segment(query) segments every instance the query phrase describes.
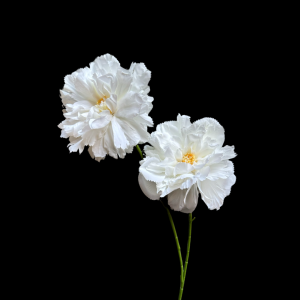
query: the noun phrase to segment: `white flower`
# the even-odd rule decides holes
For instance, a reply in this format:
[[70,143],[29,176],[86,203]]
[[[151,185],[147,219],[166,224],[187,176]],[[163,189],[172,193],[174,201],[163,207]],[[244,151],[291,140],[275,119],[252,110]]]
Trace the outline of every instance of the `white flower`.
[[89,68],[80,69],[65,77],[65,84],[61,94],[62,102],[66,109],[62,110],[66,119],[57,126],[62,129],[61,136],[70,140],[69,148],[70,152],[83,151],[85,145],[89,146],[89,152],[92,157],[99,161],[104,158],[107,154],[115,158],[122,157],[123,159],[126,153],[131,153],[135,145],[146,142],[150,136],[147,130],[147,126],[153,126],[153,121],[148,115],[152,108],[152,104],[153,98],[148,96],[149,89],[148,84],[151,74],[144,64],[140,64],[132,63],[129,70],[123,69],[117,59],[111,55],[107,54],[97,58],[91,64]]
[[157,130],[151,133],[149,142],[152,146],[145,146],[144,151],[147,157],[141,161],[140,172],[138,180],[141,188],[147,197],[153,200],[157,200],[161,197],[168,195],[168,203],[173,210],[189,213],[193,212],[197,205],[199,193],[209,209],[219,209],[222,205],[225,197],[229,195],[232,186],[236,180],[234,173],[233,163],[228,160],[236,156],[233,146],[228,146],[222,147],[224,140],[224,129],[215,119],[209,118],[203,118],[191,124],[190,117],[178,114],[177,121],[166,122],[157,126]]

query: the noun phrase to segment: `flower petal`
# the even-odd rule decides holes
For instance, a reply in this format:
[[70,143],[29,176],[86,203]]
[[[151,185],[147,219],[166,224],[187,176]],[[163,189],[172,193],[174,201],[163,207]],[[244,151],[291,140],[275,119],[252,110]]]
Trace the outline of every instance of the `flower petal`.
[[193,212],[196,207],[198,203],[198,198],[199,194],[196,183],[188,189],[178,189],[172,192],[168,195],[168,203],[172,209],[176,211],[180,211],[185,213],[189,213]]
[[113,114],[116,112],[117,108],[117,96],[113,94],[106,100],[106,104],[110,110]]
[[209,169],[209,173],[207,177],[207,179],[211,180],[212,181],[216,180],[220,178],[226,179],[234,173],[234,169],[233,164],[231,161],[227,160],[223,161],[220,161],[222,162],[216,164],[210,165]]
[[114,144],[116,148],[119,148],[126,149],[126,148],[129,144],[128,140],[127,140],[122,128],[118,122],[116,117],[114,116],[111,121],[113,133],[114,140]]
[[149,83],[151,75],[151,73],[146,67],[144,63],[132,63],[130,67],[130,71],[132,72],[134,80],[133,81],[133,88],[136,90],[142,90],[146,93],[150,92],[149,91],[148,83]]
[[89,147],[88,151],[91,157],[97,161],[99,162],[105,158],[105,156],[103,157],[95,157],[95,156],[92,150],[92,147]]
[[135,93],[129,93],[122,99],[120,101],[118,96],[118,105],[117,110],[115,114],[116,117],[130,119],[136,117],[140,112],[142,103],[143,103],[142,97],[139,94]]
[[144,176],[140,173],[139,173],[138,177],[138,181],[141,189],[146,196],[152,200],[158,200],[160,199],[160,195],[157,193],[156,184],[156,183],[149,181],[146,180]]
[[118,83],[117,86],[115,93],[117,95],[118,99],[122,99],[127,93],[128,92],[133,79],[130,73],[123,71],[120,67],[117,71],[117,75],[116,75]]
[[109,124],[108,127],[107,131],[104,137],[104,147],[109,154],[111,156],[115,158],[116,159],[118,158],[117,153],[116,146],[115,148],[114,141],[113,132],[112,128],[112,124]]
[[222,160],[226,160],[231,159],[235,157],[236,157],[237,154],[234,151],[234,146],[224,146],[224,147],[217,149],[216,153],[220,152],[221,153],[223,154],[222,159]]
[[82,139],[80,138],[69,137],[70,141],[70,142],[68,146],[69,146],[69,151],[72,152],[76,152],[78,149],[81,154],[84,148],[84,143]]
[[202,199],[205,202],[209,209],[215,209],[219,210],[222,205],[223,205],[224,199],[224,198],[230,194],[231,188],[234,183],[235,183],[236,179],[235,175],[233,173],[231,176],[225,179],[220,179],[213,181],[207,180],[200,182],[198,180],[198,187],[200,191]]
[[195,177],[199,180],[202,181],[206,179],[210,171],[210,166],[206,166],[202,168],[203,169],[198,170]]
[[126,119],[127,123],[129,123],[131,126],[136,132],[139,136],[139,142],[137,143],[146,143],[149,139],[150,135],[147,131],[147,127],[146,126],[142,126],[142,124],[137,122],[135,119]]
[[178,163],[175,167],[175,176],[177,175],[189,173],[193,170],[194,170],[194,168],[191,164],[182,162],[180,163]]
[[102,139],[98,139],[93,146],[92,149],[93,152],[96,157],[105,157],[107,153],[107,152],[104,147],[104,138],[100,138]]
[[127,119],[118,119],[118,122],[122,129],[126,137],[130,144],[130,145],[134,146],[138,144],[141,139],[140,134],[139,136],[138,132]]
[[179,128],[183,128],[188,127],[191,125],[190,118],[189,116],[183,115],[182,116],[179,114],[178,113],[177,119],[178,125],[179,123]]
[[90,63],[90,68],[93,73],[97,73],[101,75],[103,74],[110,73],[114,75],[115,75],[120,65],[119,61],[113,56],[109,54],[106,54],[96,58],[94,62]]
[[198,189],[196,184],[192,185],[192,186],[187,194],[185,202],[185,205],[181,211],[181,212],[186,213],[192,213],[195,209],[198,203],[199,193]]
[[176,211],[181,211],[184,206],[184,199],[186,195],[188,190],[186,189],[180,190],[182,189],[177,189],[169,194],[168,195],[168,203],[171,208],[172,209]]
[[89,122],[89,125],[91,129],[99,129],[104,127],[108,125],[112,119],[112,116],[108,110],[104,110],[106,111],[102,111],[99,115],[101,116],[95,120],[93,119],[92,118]]
[[206,139],[211,146],[213,145],[214,147],[221,146],[223,145],[225,138],[224,132],[224,128],[222,127],[218,121],[212,118],[203,118],[193,123],[193,124],[199,128],[203,127],[201,128],[205,129],[205,132],[204,139]]
[[141,166],[140,165],[139,171],[145,178],[145,179],[149,181],[160,182],[165,178],[165,175],[162,169],[157,168],[157,164],[159,161],[160,160],[154,157],[149,157],[151,158],[144,159]]

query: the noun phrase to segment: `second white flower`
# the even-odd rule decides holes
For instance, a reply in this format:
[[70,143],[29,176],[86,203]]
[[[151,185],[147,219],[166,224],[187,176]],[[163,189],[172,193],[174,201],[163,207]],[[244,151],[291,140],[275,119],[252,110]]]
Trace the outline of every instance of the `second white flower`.
[[223,204],[224,198],[229,195],[232,186],[236,180],[234,173],[233,163],[228,160],[236,156],[233,146],[228,146],[222,147],[224,140],[224,129],[215,119],[209,118],[203,118],[191,124],[190,117],[178,114],[177,121],[166,122],[157,126],[157,130],[151,133],[151,137],[149,140],[150,146],[145,146],[144,151],[147,157],[141,161],[140,172],[138,180],[142,190],[147,197],[153,200],[157,200],[164,196],[168,195],[168,203],[173,210],[180,211],[186,213],[192,213],[196,207],[198,202],[199,193],[209,209],[219,209]]
[[153,121],[148,115],[152,108],[152,104],[153,98],[147,95],[149,91],[148,83],[150,79],[150,72],[143,63],[137,64],[133,63],[128,71],[123,69],[116,58],[108,54],[100,57],[90,64],[90,68],[80,69],[70,75],[65,77],[65,84],[61,94],[63,105],[65,106],[64,115],[66,119],[59,126],[62,130],[61,137],[70,139],[69,148],[70,152],[82,152],[85,146],[89,146],[89,152],[92,157],[99,161],[108,154],[114,158],[123,157],[128,153],[132,152],[134,146],[140,143],[145,143],[149,137],[147,130],[147,126],[153,126]]

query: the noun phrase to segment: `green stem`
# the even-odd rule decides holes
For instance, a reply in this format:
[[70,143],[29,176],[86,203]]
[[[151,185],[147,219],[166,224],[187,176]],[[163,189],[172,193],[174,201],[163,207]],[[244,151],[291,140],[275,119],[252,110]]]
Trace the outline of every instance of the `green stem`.
[[162,201],[161,202],[162,204],[165,208],[167,212],[171,225],[174,235],[179,257],[181,271],[180,280],[180,287],[179,296],[178,300],[181,300],[183,291],[184,281],[184,275],[182,258],[181,253],[180,246],[176,231],[174,223],[170,212],[168,208],[164,205]]
[[188,235],[187,250],[185,263],[184,270],[184,283],[185,281],[186,275],[188,263],[189,256],[190,250],[191,237],[192,227],[192,223],[195,218],[193,220],[192,215],[192,213],[190,213],[189,216],[189,228]]
[[137,144],[136,146],[137,150],[139,153],[142,159],[144,159],[142,152],[139,146]]
[[[183,263],[182,259],[180,246],[177,234],[173,220],[170,212],[168,208],[164,205],[162,201],[160,199],[160,201],[166,210],[169,218],[174,235],[179,257],[181,271],[180,278],[180,288],[178,300],[182,299],[183,290],[186,276],[187,268],[189,256],[191,239],[192,223],[195,219],[196,218],[192,218],[192,214],[190,212],[189,217],[189,233],[188,237],[187,250],[185,264],[184,269],[183,267]],[[144,158],[141,150],[137,144],[136,146],[137,150],[139,153],[142,159]]]

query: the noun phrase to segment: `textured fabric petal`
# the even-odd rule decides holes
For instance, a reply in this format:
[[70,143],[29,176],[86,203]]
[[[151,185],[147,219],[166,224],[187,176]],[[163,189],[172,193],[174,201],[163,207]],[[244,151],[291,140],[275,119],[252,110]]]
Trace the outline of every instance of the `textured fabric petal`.
[[126,154],[126,150],[125,150],[121,148],[117,148],[117,153],[120,158],[124,158]]
[[223,145],[225,138],[224,132],[224,128],[220,125],[218,121],[212,118],[203,118],[203,119],[196,121],[194,124],[201,128],[202,126],[205,130],[205,134],[204,138],[205,140],[206,138],[209,143],[214,144],[215,147]]
[[201,182],[198,186],[201,193],[202,200],[205,202],[209,209],[215,209],[219,210],[222,205],[223,205],[224,199],[224,198],[230,194],[231,188],[234,183],[235,183],[236,179],[235,175],[233,173],[231,176],[225,179],[219,179],[214,181],[206,180]]
[[70,137],[70,144],[68,145],[69,147],[69,151],[71,152],[75,152],[79,150],[79,153],[83,153],[82,152],[84,148],[84,143],[82,139],[78,138],[76,138]]
[[175,167],[175,175],[179,175],[189,173],[193,170],[194,170],[193,166],[191,164],[185,163],[178,163]]
[[216,153],[222,153],[222,160],[226,160],[231,159],[235,157],[236,157],[237,154],[234,151],[234,146],[227,146],[217,149]]
[[135,93],[129,93],[122,99],[118,101],[118,105],[117,110],[115,114],[116,117],[130,119],[135,117],[139,115],[143,101],[141,96],[139,94]]
[[206,179],[208,177],[210,170],[210,166],[206,166],[204,167],[198,171],[196,172],[196,176],[195,176],[198,180],[202,181]]
[[220,178],[225,179],[232,175],[234,171],[234,167],[232,162],[227,160],[223,161],[220,161],[222,162],[216,164],[210,165],[209,169],[209,173],[207,177],[207,179],[214,181]]
[[120,69],[118,69],[117,73],[116,77],[117,75],[118,84],[115,93],[117,95],[118,99],[122,99],[127,93],[128,92],[133,79],[131,75],[126,72],[125,72]]
[[139,130],[136,129],[136,127],[132,126],[131,122],[125,119],[118,119],[118,122],[122,128],[127,140],[128,140],[131,145],[137,145],[141,139],[140,135],[139,134]]
[[150,92],[149,91],[148,83],[149,83],[151,77],[151,73],[146,67],[143,63],[137,63],[139,64],[133,63],[132,62],[130,69],[130,70],[132,73],[133,77],[132,90],[136,91],[138,90],[142,90],[146,93]]
[[115,147],[118,148],[126,149],[126,148],[129,144],[128,140],[127,140],[122,128],[118,122],[118,119],[115,117],[113,117],[111,121],[113,131],[114,143]]
[[198,189],[196,184],[192,185],[192,186],[187,194],[185,202],[185,205],[181,211],[181,212],[186,213],[192,213],[195,209],[198,203],[199,193]]
[[91,129],[99,129],[104,127],[108,125],[112,119],[112,116],[108,110],[107,110],[100,113],[100,117],[97,119],[96,120],[92,119],[89,121],[89,125]]
[[154,125],[153,121],[151,117],[144,113],[143,114],[136,116],[135,119],[137,122],[144,124],[149,127],[152,127]]
[[187,128],[191,125],[190,118],[189,116],[184,116],[186,115],[181,116],[179,113],[177,117],[177,121],[178,123],[180,128]]
[[174,190],[176,191],[171,192],[168,196],[168,203],[171,208],[172,209],[176,211],[181,211],[184,206],[184,200],[188,190],[186,189],[183,190],[179,189]]
[[99,162],[105,158],[105,156],[103,157],[95,157],[95,156],[92,150],[92,147],[89,147],[88,150],[89,153],[92,158]]
[[82,136],[82,139],[84,143],[84,145],[88,145],[93,146],[95,143],[98,137],[98,132],[95,130],[88,130],[90,131],[86,131]]
[[117,96],[113,94],[114,95],[109,96],[111,97],[107,99],[106,102],[107,105],[110,110],[113,114],[116,112],[117,108]]
[[93,73],[103,74],[110,73],[114,75],[117,71],[120,65],[120,64],[117,59],[113,56],[109,54],[105,54],[107,55],[102,55],[101,57],[97,57],[94,62],[90,63],[90,68]]
[[156,158],[152,157],[143,161],[143,164],[140,166],[139,171],[144,176],[146,180],[155,182],[159,182],[163,180],[165,176],[163,171],[157,170],[155,170],[152,168],[155,163],[160,161]]
[[92,151],[96,157],[105,157],[107,153],[107,152],[104,147],[104,138],[100,139],[98,139],[95,143],[92,148]]
[[139,136],[139,142],[137,143],[144,143],[148,141],[150,136],[150,135],[147,131],[147,127],[144,127],[134,119],[126,119],[127,123],[129,123],[132,128],[134,128],[134,129]]
[[140,187],[143,192],[149,199],[154,200],[158,200],[160,199],[160,195],[157,192],[156,187],[156,183],[149,181],[146,180],[144,176],[140,173],[139,172],[138,180]]
[[104,147],[109,154],[111,156],[116,159],[118,158],[117,156],[117,152],[116,148],[114,144],[114,140],[112,126],[110,123],[108,126],[108,128],[104,138]]
[[188,189],[183,189],[185,190],[178,189],[172,192],[168,195],[168,203],[172,209],[176,211],[180,211],[185,213],[189,213],[193,212],[196,207],[198,203],[198,198],[199,194],[196,183]]

